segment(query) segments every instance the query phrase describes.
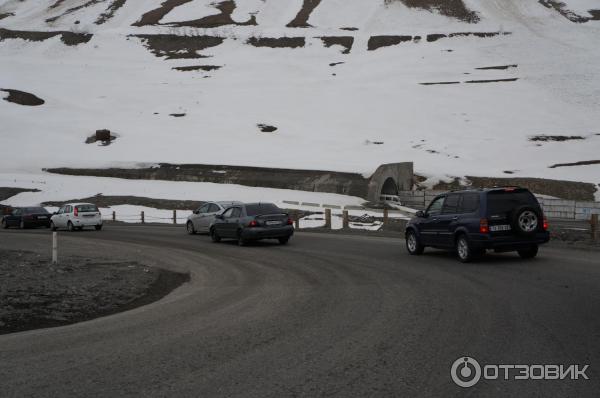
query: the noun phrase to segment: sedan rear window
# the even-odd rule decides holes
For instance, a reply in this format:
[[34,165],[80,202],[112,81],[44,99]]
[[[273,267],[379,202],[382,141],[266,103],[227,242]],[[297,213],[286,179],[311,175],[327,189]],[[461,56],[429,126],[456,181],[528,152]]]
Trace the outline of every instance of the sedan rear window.
[[46,214],[48,213],[46,209],[41,207],[28,207],[23,209],[23,214],[35,214],[39,213],[42,214]]
[[284,212],[280,208],[273,204],[269,203],[262,203],[256,204],[246,205],[246,211],[248,216],[254,216],[270,214],[281,214]]
[[489,192],[487,196],[488,212],[490,214],[503,214],[511,211],[517,207],[525,205],[534,206],[538,206],[538,202],[533,195],[528,190],[523,189],[519,190],[513,190],[495,191]]
[[89,204],[91,205],[80,205],[76,206],[79,212],[98,212],[98,210],[97,206],[93,205]]

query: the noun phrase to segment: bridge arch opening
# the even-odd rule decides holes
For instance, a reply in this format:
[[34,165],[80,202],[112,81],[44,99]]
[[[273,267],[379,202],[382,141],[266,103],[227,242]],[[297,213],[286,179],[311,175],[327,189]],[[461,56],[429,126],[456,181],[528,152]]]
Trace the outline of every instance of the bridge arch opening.
[[381,190],[381,195],[390,195],[397,196],[399,192],[398,187],[395,181],[392,177],[390,177],[385,180]]

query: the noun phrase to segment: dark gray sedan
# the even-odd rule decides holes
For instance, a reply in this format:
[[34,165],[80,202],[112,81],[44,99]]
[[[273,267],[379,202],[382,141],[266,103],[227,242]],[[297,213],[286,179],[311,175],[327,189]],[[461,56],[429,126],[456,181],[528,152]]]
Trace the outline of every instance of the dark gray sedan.
[[217,215],[215,220],[210,230],[210,236],[214,242],[220,242],[222,238],[236,239],[239,245],[243,245],[250,241],[254,241],[264,239],[277,239],[280,244],[286,244],[294,232],[293,221],[289,215],[272,203],[250,203],[248,204],[240,204],[229,207],[221,214]]

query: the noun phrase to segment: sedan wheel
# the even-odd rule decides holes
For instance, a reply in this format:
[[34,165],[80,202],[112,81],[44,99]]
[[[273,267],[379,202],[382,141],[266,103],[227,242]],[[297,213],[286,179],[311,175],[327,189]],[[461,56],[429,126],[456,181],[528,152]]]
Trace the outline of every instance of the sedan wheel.
[[19,226],[20,229],[25,229],[26,227],[26,225],[24,221],[22,219]]
[[6,221],[6,220],[3,219],[1,223],[2,224],[2,228],[4,229],[8,229],[9,227]]
[[196,231],[192,222],[190,221],[188,221],[186,225],[187,233],[191,235],[196,234]]
[[217,243],[221,241],[221,237],[220,237],[217,232],[213,227],[210,231],[210,236],[213,242]]
[[50,227],[52,231],[56,231],[57,229],[57,228],[54,223],[54,222],[51,221],[50,223]]

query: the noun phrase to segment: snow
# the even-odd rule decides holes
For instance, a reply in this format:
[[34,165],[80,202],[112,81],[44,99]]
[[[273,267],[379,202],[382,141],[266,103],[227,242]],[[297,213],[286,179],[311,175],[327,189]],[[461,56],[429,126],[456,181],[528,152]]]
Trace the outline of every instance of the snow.
[[[46,194],[70,199],[109,189],[94,189],[96,178],[72,187],[65,184],[70,178],[60,179],[39,173],[43,167],[108,167],[113,165],[162,162],[219,164],[336,170],[370,174],[382,163],[414,160],[416,172],[435,180],[467,175],[504,176],[503,170],[514,171],[513,177],[539,177],[600,183],[600,165],[548,169],[551,164],[597,159],[600,146],[600,78],[599,21],[576,24],[533,0],[465,1],[482,18],[479,24],[468,24],[435,12],[406,7],[398,1],[386,7],[382,1],[324,0],[308,19],[313,28],[285,28],[298,12],[303,1],[241,1],[232,18],[243,22],[255,11],[259,26],[229,26],[212,29],[130,26],[144,13],[160,5],[161,1],[128,1],[104,26],[93,23],[106,6],[105,2],[79,11],[48,25],[44,20],[61,12],[66,6],[47,13],[48,2],[0,1],[0,10],[17,14],[0,21],[0,28],[28,30],[69,30],[95,33],[90,43],[67,48],[57,37],[41,42],[7,40],[0,42],[0,87],[28,91],[47,101],[42,107],[25,107],[0,100],[0,134],[3,148],[31,148],[27,157],[20,151],[5,151],[0,159],[0,172],[5,178],[42,179],[58,184],[47,188]],[[210,58],[167,61],[153,56],[132,33],[220,34],[227,38],[223,44],[200,52]],[[446,38],[433,42],[408,43],[366,51],[370,35],[421,35],[467,31],[505,31],[513,34],[491,38],[460,37]],[[218,12],[208,0],[195,0],[168,13],[163,22],[193,19]],[[243,42],[249,37],[306,37],[307,45],[301,49],[256,48]],[[159,184],[126,181],[107,185],[124,194],[146,196],[145,188],[166,196]],[[325,48],[319,37],[323,35],[351,35],[356,39],[350,55],[342,55],[339,46]],[[85,138],[101,127],[118,133],[120,137],[109,146],[84,145]],[[537,134],[582,135],[586,140],[544,143],[538,147],[527,138]],[[191,65],[218,65],[224,68],[210,72],[179,72],[170,68]],[[566,0],[567,6],[576,12],[594,7],[591,0]],[[505,83],[467,84],[468,80],[513,78],[520,80]],[[265,123],[279,127],[276,133],[262,134],[255,125]],[[518,68],[480,71],[478,67],[518,64]],[[424,86],[418,83],[460,80],[461,84]],[[340,31],[339,27],[358,27],[356,32]],[[241,190],[224,188],[224,197]],[[365,141],[383,141],[384,145],[365,145]],[[186,117],[172,118],[170,113],[186,113]],[[190,189],[196,196],[203,187]],[[334,67],[328,65],[333,62],[345,62]]]

